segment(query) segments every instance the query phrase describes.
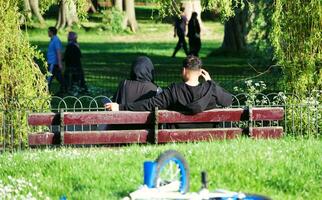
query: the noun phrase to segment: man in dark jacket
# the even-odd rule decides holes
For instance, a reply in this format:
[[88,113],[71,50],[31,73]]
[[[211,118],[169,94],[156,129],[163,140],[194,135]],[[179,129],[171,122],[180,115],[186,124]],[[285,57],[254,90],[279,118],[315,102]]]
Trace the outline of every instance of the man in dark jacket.
[[177,52],[182,48],[183,48],[186,55],[188,55],[188,51],[187,44],[185,39],[187,20],[187,18],[184,13],[184,9],[180,7],[181,15],[176,17],[175,19],[174,28],[174,37],[178,36],[178,41],[176,46],[172,55],[172,57],[175,57]]
[[[122,110],[141,111],[146,111],[153,110],[156,106],[160,109],[166,109],[178,111],[182,111],[194,114],[214,108],[218,105],[221,106],[230,106],[232,103],[232,95],[226,91],[212,80],[208,72],[201,68],[202,64],[201,60],[197,57],[193,56],[189,56],[184,59],[182,72],[182,76],[184,81],[183,83],[175,83],[165,89],[158,95],[152,98],[151,98],[133,103],[124,104],[110,103],[105,105],[106,109],[114,111]],[[202,76],[206,81],[199,83],[199,76]]]

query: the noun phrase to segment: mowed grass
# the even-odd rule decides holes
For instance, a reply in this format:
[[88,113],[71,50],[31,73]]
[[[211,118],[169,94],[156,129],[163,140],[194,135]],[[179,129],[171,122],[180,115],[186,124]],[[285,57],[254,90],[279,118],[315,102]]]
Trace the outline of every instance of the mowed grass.
[[105,148],[85,148],[81,149],[69,148],[23,151],[11,154],[7,153],[0,155],[0,179],[4,185],[8,183],[9,179],[23,179],[37,187],[36,191],[55,200],[64,195],[69,199],[119,199],[138,188],[143,181],[143,162],[147,160],[154,160],[162,152],[169,149],[179,150],[185,157],[189,163],[191,175],[191,191],[198,191],[201,185],[200,180],[200,172],[204,170],[208,172],[210,190],[221,188],[229,190],[263,194],[269,196],[273,199],[322,199],[322,141],[318,139],[299,139],[287,138],[279,140],[254,140],[242,138],[238,140],[228,141],[222,141],[182,144],[170,144],[157,146],[153,145],[135,145],[123,147]]

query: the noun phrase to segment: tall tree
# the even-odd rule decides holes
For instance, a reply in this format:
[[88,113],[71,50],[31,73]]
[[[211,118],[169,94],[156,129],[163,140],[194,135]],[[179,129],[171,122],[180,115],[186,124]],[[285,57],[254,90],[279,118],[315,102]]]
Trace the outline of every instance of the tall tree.
[[39,0],[24,0],[24,8],[25,16],[29,19],[31,19],[34,14],[38,20],[39,21],[41,25],[45,25],[45,21],[43,17],[40,12],[39,5]]
[[134,32],[137,30],[138,26],[136,18],[135,9],[135,5],[134,0],[114,0],[114,7],[118,10],[124,12],[123,24],[122,27],[125,28],[128,26]]
[[115,8],[121,11],[123,11],[123,0],[115,0],[114,3]]
[[246,39],[248,32],[247,28],[248,16],[248,5],[247,7],[246,4],[242,7],[241,5],[236,5],[235,12],[234,16],[225,21],[224,28],[224,37],[223,42],[221,47],[223,51],[230,52],[239,52],[245,50],[247,44],[246,43]]
[[59,9],[58,18],[55,26],[56,26],[57,29],[61,29],[67,27],[71,27],[73,24],[78,22],[79,21],[76,7],[75,0],[60,0],[59,5]]
[[125,12],[126,16],[125,17],[127,22],[127,26],[129,26],[132,31],[135,32],[137,30],[138,26],[136,19],[135,11],[135,7],[134,0],[125,0]]
[[186,16],[188,19],[189,20],[191,18],[192,12],[197,12],[198,14],[198,20],[201,27],[204,25],[202,25],[201,14],[202,9],[201,5],[201,1],[199,0],[185,0],[181,2],[181,3],[184,8],[184,12]]

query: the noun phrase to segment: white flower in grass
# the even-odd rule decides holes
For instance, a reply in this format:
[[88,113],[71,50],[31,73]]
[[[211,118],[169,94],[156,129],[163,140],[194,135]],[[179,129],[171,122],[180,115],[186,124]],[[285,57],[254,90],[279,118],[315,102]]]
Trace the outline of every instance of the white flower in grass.
[[252,84],[252,80],[248,80],[246,82],[245,80],[245,84],[248,86],[251,86]]
[[255,85],[255,86],[259,87],[260,85],[260,84],[256,82]]

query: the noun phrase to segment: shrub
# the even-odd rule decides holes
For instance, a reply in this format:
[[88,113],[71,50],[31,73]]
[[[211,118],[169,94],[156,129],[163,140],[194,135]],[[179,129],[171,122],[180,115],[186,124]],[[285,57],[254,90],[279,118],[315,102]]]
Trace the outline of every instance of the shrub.
[[17,10],[17,2],[13,0],[9,0],[5,1],[0,1],[0,57],[0,109],[1,113],[0,122],[2,125],[0,129],[0,143],[13,147],[21,143],[27,139],[28,127],[26,121],[26,110],[38,110],[42,108],[49,108],[47,101],[49,97],[47,90],[47,85],[45,77],[41,72],[39,68],[34,62],[34,58],[43,60],[40,52],[30,45],[26,37],[20,29],[19,18],[20,16]]
[[104,29],[109,30],[113,32],[118,33],[124,31],[125,27],[124,24],[124,20],[125,14],[121,11],[113,7],[113,8],[103,11],[103,20],[102,18],[103,27]]
[[321,13],[322,5],[320,0],[303,1],[299,0],[295,0],[291,1],[287,0],[276,0],[275,5],[275,9],[273,17],[272,41],[274,48],[275,58],[282,67],[284,75],[284,85],[286,90],[298,96],[304,100],[308,93],[310,93],[315,90],[322,90],[322,70],[321,66],[322,60],[322,22],[322,11]]

